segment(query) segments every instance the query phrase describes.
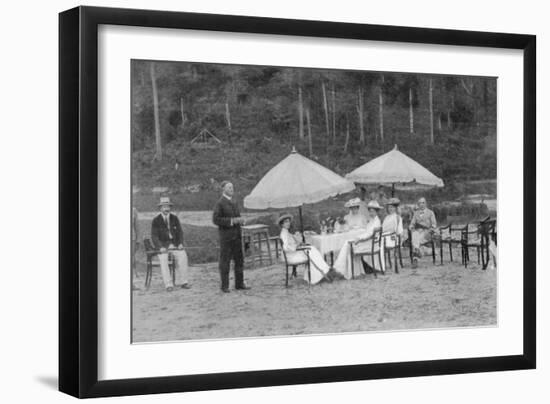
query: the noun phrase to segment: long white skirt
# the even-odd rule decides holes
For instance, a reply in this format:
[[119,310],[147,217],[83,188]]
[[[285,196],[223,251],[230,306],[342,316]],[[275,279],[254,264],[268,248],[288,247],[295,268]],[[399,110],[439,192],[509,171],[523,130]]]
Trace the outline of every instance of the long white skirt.
[[[328,272],[329,270],[329,266],[324,259],[321,253],[313,246],[307,248],[307,253],[310,259],[311,284],[315,284],[321,281]],[[306,252],[303,250],[296,250],[298,251],[286,252],[287,261],[289,265],[303,263],[307,258]],[[308,283],[309,279],[307,266],[304,265],[303,279]]]
[[[349,242],[346,242],[341,249],[334,264],[335,271],[343,275],[348,280],[352,279],[352,259],[350,255],[350,247]],[[372,265],[372,256],[353,256],[353,275],[356,276],[363,272],[363,266],[361,261],[361,257],[367,264]],[[372,245],[370,241],[354,245],[354,252],[370,252],[372,249]],[[377,255],[374,256],[374,268],[379,271],[385,272],[385,267],[383,251],[383,245],[380,252],[382,260],[382,267],[380,267],[380,262]]]

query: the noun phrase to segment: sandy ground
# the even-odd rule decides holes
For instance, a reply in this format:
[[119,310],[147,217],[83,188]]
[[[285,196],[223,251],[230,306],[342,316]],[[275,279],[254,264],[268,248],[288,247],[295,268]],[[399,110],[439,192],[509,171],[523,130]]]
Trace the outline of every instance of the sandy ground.
[[[253,288],[248,291],[232,291],[228,294],[220,293],[217,263],[190,268],[192,290],[178,289],[171,293],[165,292],[157,267],[155,268],[151,289],[133,291],[133,341],[138,342],[266,336],[428,328],[496,325],[496,270],[481,270],[475,263],[466,269],[457,263],[434,267],[426,257],[415,271],[408,264],[397,274],[389,272],[374,279],[372,275],[364,275],[352,281],[338,280],[309,287],[301,278],[291,279],[291,288],[284,288],[284,266],[280,264],[245,271],[246,282]],[[136,280],[136,285],[142,286],[144,275]]]

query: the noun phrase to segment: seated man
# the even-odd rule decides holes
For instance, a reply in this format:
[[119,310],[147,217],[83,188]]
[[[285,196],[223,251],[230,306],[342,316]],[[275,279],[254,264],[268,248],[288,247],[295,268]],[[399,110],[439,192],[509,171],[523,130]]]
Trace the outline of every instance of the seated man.
[[160,214],[155,217],[152,222],[151,236],[154,246],[161,252],[158,254],[162,277],[167,291],[171,292],[175,286],[170,275],[168,264],[168,254],[171,253],[175,261],[175,267],[176,283],[180,282],[181,288],[185,289],[189,289],[188,280],[188,260],[186,252],[183,249],[183,232],[178,217],[170,212],[172,204],[168,197],[161,197],[159,205],[160,209]]
[[436,220],[434,212],[426,207],[426,198],[420,198],[417,203],[418,208],[414,213],[413,217],[408,228],[411,230],[411,247],[413,251],[413,261],[412,265],[415,269],[418,264],[418,258],[420,258],[422,254],[421,249],[421,245],[431,240],[433,232],[434,232],[437,226]]

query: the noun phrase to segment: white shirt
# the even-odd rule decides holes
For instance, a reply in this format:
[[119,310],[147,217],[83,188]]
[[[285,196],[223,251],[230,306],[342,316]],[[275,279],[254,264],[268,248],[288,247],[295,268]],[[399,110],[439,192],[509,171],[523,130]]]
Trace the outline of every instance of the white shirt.
[[393,213],[386,216],[383,222],[382,229],[383,233],[396,233],[400,236],[403,232],[403,228],[402,219],[397,213]]
[[296,251],[297,247],[298,247],[298,243],[293,235],[285,228],[283,228],[280,233],[280,237],[283,243],[283,249],[286,251]]

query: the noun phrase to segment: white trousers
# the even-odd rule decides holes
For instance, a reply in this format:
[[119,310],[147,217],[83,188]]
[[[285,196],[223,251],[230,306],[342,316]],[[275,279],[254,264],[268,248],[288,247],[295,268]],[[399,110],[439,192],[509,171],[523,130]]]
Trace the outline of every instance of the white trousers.
[[[173,255],[175,262],[175,279],[177,285],[188,283],[188,258],[185,250],[171,250],[169,253]],[[161,271],[162,277],[166,288],[170,287],[174,287],[168,264],[168,252],[164,253],[159,253],[158,255]]]

